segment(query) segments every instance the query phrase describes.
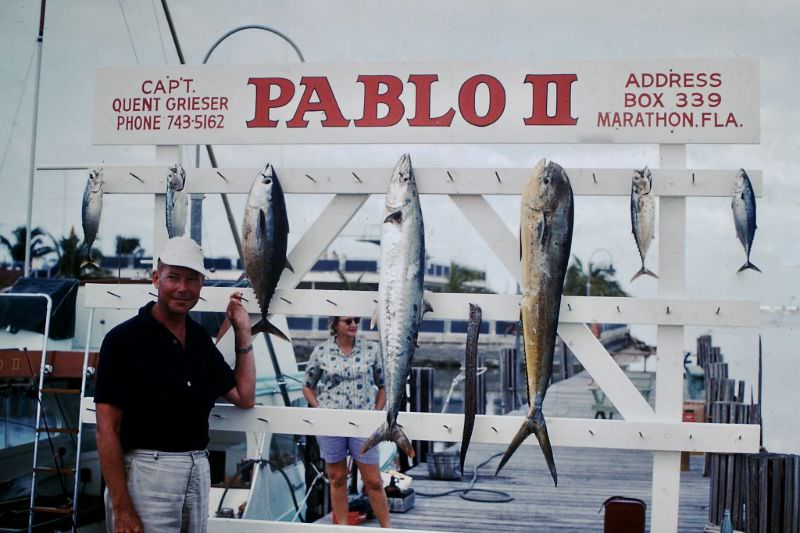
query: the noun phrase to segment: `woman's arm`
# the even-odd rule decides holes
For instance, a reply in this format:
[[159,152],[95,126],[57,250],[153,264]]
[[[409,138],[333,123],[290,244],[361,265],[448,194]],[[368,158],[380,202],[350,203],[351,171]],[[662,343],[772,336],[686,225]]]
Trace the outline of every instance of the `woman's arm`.
[[317,398],[316,390],[305,385],[302,390],[304,398],[306,399],[310,407],[316,408],[319,407],[319,402]]
[[385,406],[386,395],[385,388],[381,387],[378,391],[376,397],[375,406],[375,410],[382,410]]

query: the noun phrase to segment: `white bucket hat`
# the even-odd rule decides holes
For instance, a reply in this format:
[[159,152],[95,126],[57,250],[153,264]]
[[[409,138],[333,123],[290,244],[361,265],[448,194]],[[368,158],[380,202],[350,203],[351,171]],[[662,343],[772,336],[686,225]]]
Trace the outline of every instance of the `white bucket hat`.
[[167,240],[163,246],[159,255],[159,259],[163,264],[188,268],[193,270],[205,276],[206,272],[204,266],[204,256],[202,248],[192,239],[187,236],[179,236]]

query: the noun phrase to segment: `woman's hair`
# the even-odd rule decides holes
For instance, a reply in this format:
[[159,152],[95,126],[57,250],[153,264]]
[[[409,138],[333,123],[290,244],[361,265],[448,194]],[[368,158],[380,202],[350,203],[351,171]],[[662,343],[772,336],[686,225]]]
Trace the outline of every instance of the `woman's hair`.
[[331,336],[335,336],[336,334],[336,327],[338,323],[340,317],[338,316],[330,316],[328,320],[328,325],[329,335]]

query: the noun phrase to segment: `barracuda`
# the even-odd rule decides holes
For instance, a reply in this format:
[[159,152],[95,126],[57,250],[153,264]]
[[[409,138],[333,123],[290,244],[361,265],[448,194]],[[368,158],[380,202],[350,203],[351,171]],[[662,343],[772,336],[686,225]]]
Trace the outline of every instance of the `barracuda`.
[[423,287],[425,252],[423,219],[409,154],[404,154],[394,169],[385,202],[381,239],[380,274],[376,317],[379,330],[386,386],[387,406],[386,422],[372,434],[363,447],[363,452],[385,440],[394,441],[408,456],[413,456],[414,452],[410,442],[397,423],[397,415],[404,399],[405,387],[415,349],[419,327],[424,310]]
[[498,473],[525,439],[533,432],[536,436],[554,481],[557,486],[557,473],[542,407],[552,372],[553,358],[563,284],[570,254],[574,214],[573,195],[568,176],[560,166],[552,162],[545,164],[543,159],[536,166],[522,193],[520,227],[522,293],[521,310],[527,377],[529,410],[525,420],[507,449],[497,469]]

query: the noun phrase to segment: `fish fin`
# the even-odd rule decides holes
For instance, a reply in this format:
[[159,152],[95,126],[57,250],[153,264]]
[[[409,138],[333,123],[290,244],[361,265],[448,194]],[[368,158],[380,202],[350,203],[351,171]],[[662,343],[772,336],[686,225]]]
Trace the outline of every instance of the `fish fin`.
[[395,223],[397,224],[401,224],[403,219],[402,210],[398,210],[391,213],[384,218],[384,223],[389,222]]
[[295,271],[293,267],[289,261],[288,262],[288,258],[285,263],[285,268],[289,270],[293,273],[295,273]]
[[538,239],[540,243],[544,244],[548,238],[549,230],[547,218],[543,213],[541,221],[537,224],[536,228],[538,235]]
[[648,269],[643,265],[641,269],[632,277],[630,281],[632,282],[633,281],[642,275],[648,275],[653,277],[654,278],[659,279],[658,275]]
[[423,306],[422,315],[423,315],[428,312],[433,312],[433,310],[434,310],[432,306],[427,300],[423,300]]
[[402,451],[409,457],[415,457],[415,452],[410,441],[397,423],[390,426],[388,421],[382,424],[367,440],[363,445],[360,451],[361,455],[383,441],[390,441],[395,442]]
[[231,327],[232,325],[227,317],[226,317],[220,326],[216,336],[216,340],[215,344],[219,344],[219,343],[223,337]]
[[757,266],[751,263],[748,258],[745,264],[741,266],[737,272],[737,273],[741,272],[747,269],[752,269],[758,272],[762,272]]
[[539,408],[528,415],[507,449],[496,471],[496,476],[519,446],[531,433],[535,434],[543,453],[555,485],[557,486],[557,474],[551,446],[544,417]]
[[257,234],[261,236],[265,235],[267,230],[266,215],[263,209],[259,209],[257,224],[258,229]]
[[270,323],[268,319],[264,318],[259,321],[259,322],[252,326],[251,331],[252,335],[259,333],[268,333],[280,338],[288,342],[291,342],[288,337],[281,330],[271,323]]

